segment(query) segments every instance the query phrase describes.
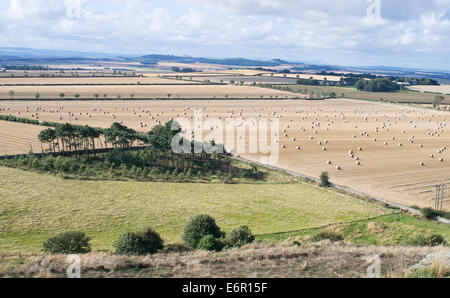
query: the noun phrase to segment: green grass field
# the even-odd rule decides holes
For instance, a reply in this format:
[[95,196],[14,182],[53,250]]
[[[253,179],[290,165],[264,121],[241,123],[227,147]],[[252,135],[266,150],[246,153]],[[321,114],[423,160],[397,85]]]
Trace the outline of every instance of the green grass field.
[[191,215],[206,213],[216,218],[218,224],[225,232],[241,225],[248,225],[256,235],[271,234],[321,226],[333,223],[342,223],[374,217],[393,211],[331,190],[317,188],[314,184],[299,182],[285,184],[277,183],[255,184],[226,184],[145,182],[129,181],[86,181],[66,179],[56,176],[0,167],[0,253],[12,254],[17,253],[34,254],[40,252],[44,240],[61,232],[72,230],[82,230],[92,237],[93,251],[111,251],[114,243],[122,232],[138,230],[148,226],[158,231],[167,244],[181,242],[181,234],[185,223]]

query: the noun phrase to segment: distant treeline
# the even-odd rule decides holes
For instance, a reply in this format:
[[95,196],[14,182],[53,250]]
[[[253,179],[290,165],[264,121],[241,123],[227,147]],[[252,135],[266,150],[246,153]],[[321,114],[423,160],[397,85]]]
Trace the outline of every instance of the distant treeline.
[[412,85],[439,85],[438,81],[434,79],[426,78],[412,78],[393,76],[384,76],[376,75],[365,73],[343,73],[329,72],[323,71],[319,73],[319,75],[340,76],[345,77],[344,79],[347,85],[355,85],[358,80],[362,78],[370,79],[385,78],[389,79],[393,81],[409,83]]
[[1,68],[3,68],[6,70],[19,70],[32,71],[36,71],[47,70],[45,71],[52,70],[48,67],[38,66],[34,65],[2,65]]
[[172,67],[172,71],[174,72],[189,73],[198,72],[202,72],[193,68],[184,68],[176,67]]
[[183,56],[163,55],[151,54],[153,55],[147,55],[137,58],[133,58],[133,60],[149,64],[156,64],[161,61],[180,63],[202,63],[223,65],[242,66],[254,66],[269,67],[278,66],[283,64],[287,64],[287,62],[278,59],[267,61],[260,61],[241,58],[216,59],[212,58],[188,57]]
[[394,79],[398,82],[402,82],[409,83],[412,85],[439,85],[438,81],[433,79],[425,78],[403,78],[405,77],[399,78],[394,78],[396,77],[390,79]]
[[397,91],[401,89],[401,87],[390,79],[388,78],[378,78],[370,80],[362,79],[358,80],[355,85],[356,89],[360,91],[379,92],[393,92]]

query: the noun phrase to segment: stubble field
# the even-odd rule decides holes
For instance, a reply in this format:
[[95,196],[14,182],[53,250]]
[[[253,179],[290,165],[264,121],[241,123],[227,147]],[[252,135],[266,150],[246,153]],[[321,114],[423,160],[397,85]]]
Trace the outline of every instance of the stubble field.
[[131,98],[131,97],[148,99],[157,98],[169,98],[169,93],[172,98],[204,99],[217,98],[259,98],[262,96],[266,98],[295,98],[300,95],[294,93],[262,88],[243,86],[204,85],[198,86],[182,85],[162,86],[136,85],[130,86],[124,85],[120,86],[84,86],[69,85],[65,86],[0,86],[0,98],[7,99],[11,99],[9,91],[14,91],[14,98],[21,99],[30,99],[34,98],[37,92],[41,99],[58,99],[61,92],[64,93],[66,98],[73,98],[77,94],[82,98],[88,98],[93,99],[95,93],[101,97],[114,98],[120,97],[125,98]]

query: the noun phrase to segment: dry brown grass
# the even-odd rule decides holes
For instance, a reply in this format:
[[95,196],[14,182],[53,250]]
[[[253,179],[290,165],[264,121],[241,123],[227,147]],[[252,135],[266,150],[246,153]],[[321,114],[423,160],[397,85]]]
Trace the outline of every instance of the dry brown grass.
[[[370,264],[366,261],[370,255],[375,254],[380,255],[381,263],[382,277],[392,277],[405,276],[410,266],[416,264],[428,254],[442,250],[442,247],[435,248],[369,247],[356,246],[343,243],[332,243],[325,241],[316,244],[306,243],[301,246],[254,244],[243,248],[216,253],[201,251],[197,251],[190,253],[157,254],[152,256],[136,257],[127,257],[100,253],[90,254],[82,256],[82,277],[129,277],[212,278],[228,277],[233,278],[297,278],[310,277],[321,278],[325,277],[340,278],[362,278],[366,277],[367,268]],[[0,277],[65,277],[67,265],[65,256],[60,255],[50,256],[13,256],[3,255],[0,260]],[[441,267],[437,268],[439,276],[445,276]]]

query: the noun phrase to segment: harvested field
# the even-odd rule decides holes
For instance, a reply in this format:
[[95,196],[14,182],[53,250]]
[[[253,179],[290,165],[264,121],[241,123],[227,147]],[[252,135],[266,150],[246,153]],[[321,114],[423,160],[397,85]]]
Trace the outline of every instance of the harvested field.
[[339,82],[340,81],[342,77],[338,76],[331,76],[333,75],[328,76],[324,75],[304,74],[284,74],[277,73],[273,74],[264,74],[264,76],[283,77],[287,78],[291,78],[300,79],[298,78],[304,79],[308,79],[312,78],[315,80],[317,80],[322,81],[326,79],[329,81]]
[[[30,71],[14,71],[0,72],[0,78],[11,78],[15,77],[24,78],[42,78],[42,75],[45,75],[48,79],[48,77],[52,77],[57,78],[57,77],[66,78],[64,77],[70,78],[74,77],[74,74],[78,74],[78,77],[86,77],[88,78],[97,76],[98,77],[103,77],[101,76],[109,77],[107,76],[116,78],[125,77],[124,73],[120,74],[115,74],[111,71],[107,72],[102,71],[88,70],[72,71],[68,70],[64,72],[53,70],[54,71],[38,70],[32,70]],[[126,77],[130,77],[132,75],[129,71]]]
[[[108,127],[114,122],[120,122],[139,131],[147,131],[156,124],[164,123],[172,118],[184,118],[191,121],[195,109],[203,109],[203,119],[219,117],[223,120],[229,117],[249,119],[269,118],[279,118],[281,131],[279,139],[280,157],[277,166],[300,173],[318,177],[322,171],[328,171],[331,177],[331,181],[374,196],[406,205],[417,205],[421,207],[434,206],[433,185],[443,182],[450,182],[450,153],[449,149],[450,139],[449,122],[450,116],[447,112],[443,112],[390,104],[373,102],[336,99],[338,100],[314,101],[288,100],[278,101],[263,100],[245,101],[234,100],[206,101],[50,101],[0,101],[0,113],[16,115],[19,111],[22,117],[31,118],[37,109],[39,120],[66,122],[70,120],[75,124],[88,124],[101,127]],[[242,156],[259,162],[261,154],[241,154]],[[450,209],[450,199],[443,202],[446,209]],[[204,127],[205,132],[211,133],[210,127]],[[351,149],[353,157],[348,155]]]
[[[67,78],[0,78],[0,86],[3,85],[118,85],[125,84],[123,85],[138,84],[152,84],[159,85],[157,84],[167,85],[186,84],[187,82],[182,81],[178,80],[166,79],[154,77],[116,77],[118,78],[110,77],[103,78],[101,77],[95,77],[77,78],[69,77]],[[196,84],[196,82],[192,82],[188,84]]]
[[168,98],[168,93],[173,98],[223,98],[227,97],[232,98],[260,98],[260,96],[268,97],[293,98],[299,97],[298,95],[288,92],[273,90],[262,88],[243,86],[223,86],[213,85],[191,86],[150,86],[146,85],[124,86],[71,86],[17,86],[13,88],[9,86],[0,86],[0,98],[10,99],[9,92],[12,89],[15,93],[15,98],[21,98],[19,99],[34,98],[35,93],[39,93],[41,99],[58,99],[61,92],[65,94],[66,98],[74,98],[74,94],[79,94],[81,98],[94,98],[94,94],[98,94],[103,98],[105,93],[108,98],[116,98],[120,96],[124,98],[130,98],[132,93],[135,98]]
[[446,94],[450,94],[450,85],[431,86],[429,85],[422,85],[418,86],[412,86],[407,88],[413,90],[414,90],[422,92],[430,92]]
[[[242,82],[247,85],[255,83],[258,84],[292,84],[297,85],[297,79],[293,78],[276,77],[260,76],[219,76],[215,77],[211,76],[206,76],[204,77],[196,77],[193,79],[200,81],[209,80],[210,82],[221,83],[231,84],[233,80],[237,84]],[[186,79],[189,77],[184,77],[182,78]]]
[[26,153],[31,150],[35,152],[40,152],[41,150],[40,143],[37,138],[40,131],[45,128],[38,126],[14,122],[2,121],[0,119],[0,156],[7,155],[21,154]]

